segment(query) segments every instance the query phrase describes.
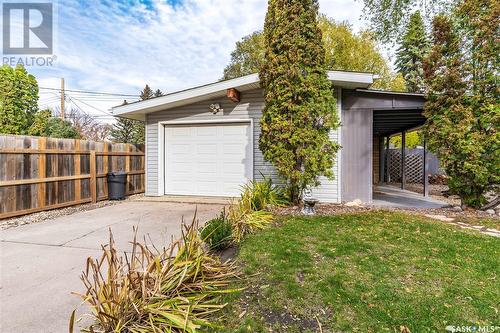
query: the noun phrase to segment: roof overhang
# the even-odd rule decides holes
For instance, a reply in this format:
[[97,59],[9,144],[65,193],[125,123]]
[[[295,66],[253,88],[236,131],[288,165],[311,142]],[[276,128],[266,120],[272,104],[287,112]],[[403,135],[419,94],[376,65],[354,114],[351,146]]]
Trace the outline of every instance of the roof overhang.
[[423,109],[425,101],[425,94],[374,90],[364,89],[357,89],[351,91],[343,90],[343,104],[342,106],[344,110],[368,110],[373,112],[373,134],[380,136],[389,136],[420,127],[425,123],[426,119],[423,114]]
[[[144,120],[146,114],[194,103],[200,101],[223,97],[226,95],[228,89],[234,88],[241,92],[260,88],[259,74],[251,74],[242,77],[213,83],[171,93],[163,96],[114,107],[110,110],[114,115],[131,119]],[[334,86],[351,89],[362,88],[367,88],[379,77],[371,73],[336,71],[328,71],[328,77]]]

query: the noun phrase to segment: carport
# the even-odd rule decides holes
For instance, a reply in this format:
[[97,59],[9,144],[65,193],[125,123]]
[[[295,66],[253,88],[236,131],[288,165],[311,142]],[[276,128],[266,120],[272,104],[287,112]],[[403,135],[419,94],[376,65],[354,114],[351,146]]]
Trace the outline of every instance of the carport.
[[[343,101],[342,116],[342,156],[341,161],[343,173],[342,182],[342,195],[343,201],[359,199],[365,202],[372,202],[374,185],[386,183],[388,179],[386,163],[386,152],[389,147],[389,140],[391,136],[402,134],[402,140],[400,170],[401,178],[401,189],[404,190],[406,180],[405,157],[406,133],[422,126],[426,120],[422,113],[425,100],[423,94],[393,92],[365,89],[358,89],[354,90],[344,90],[342,94]],[[428,196],[426,147],[424,142],[423,172],[424,196]]]

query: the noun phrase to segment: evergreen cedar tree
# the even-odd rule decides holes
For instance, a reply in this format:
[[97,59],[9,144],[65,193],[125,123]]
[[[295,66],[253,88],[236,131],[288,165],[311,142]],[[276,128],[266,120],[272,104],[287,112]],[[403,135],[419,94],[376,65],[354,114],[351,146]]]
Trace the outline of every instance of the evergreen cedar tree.
[[322,41],[322,35],[317,23],[318,7],[318,0],[270,0],[264,28],[265,50],[265,60],[260,72],[261,84],[264,90],[265,105],[260,123],[261,129],[259,145],[265,159],[273,164],[280,175],[287,183],[291,199],[295,202],[299,201],[302,189],[318,185],[320,176],[334,177],[332,170],[339,145],[329,139],[329,132],[340,126],[336,112],[336,101],[333,95],[332,84],[328,79],[325,63],[325,52]]
[[404,35],[400,43],[400,45],[396,53],[396,67],[398,72],[402,74],[408,91],[416,93],[424,92],[425,88],[423,69],[423,62],[428,53],[430,46],[426,33],[423,19],[419,11],[412,14]]
[[450,192],[460,196],[464,205],[480,208],[486,201],[485,192],[494,191],[498,196],[500,180],[500,112],[498,78],[497,79],[500,52],[497,37],[497,27],[499,26],[500,8],[498,1],[481,0],[472,4],[466,1],[458,5],[454,17],[436,16],[433,23],[433,46],[429,56],[424,63],[424,71],[428,92],[425,107],[425,115],[428,119],[425,128],[430,148],[436,151],[445,170],[450,178],[449,182]]

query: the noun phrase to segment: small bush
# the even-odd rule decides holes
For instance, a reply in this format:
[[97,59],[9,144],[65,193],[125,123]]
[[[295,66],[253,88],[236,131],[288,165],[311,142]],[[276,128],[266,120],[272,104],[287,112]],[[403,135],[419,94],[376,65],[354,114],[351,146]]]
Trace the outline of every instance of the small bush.
[[[176,333],[185,332],[196,333],[201,329],[213,326],[209,319],[226,305],[219,300],[222,294],[237,291],[228,287],[238,276],[235,264],[228,262],[223,263],[218,259],[210,256],[203,247],[203,241],[199,236],[197,223],[193,220],[191,225],[183,227],[182,238],[163,250],[150,249],[147,245],[137,242],[134,236],[132,253],[124,257],[118,255],[111,232],[109,244],[103,247],[103,253],[100,259],[96,260],[89,258],[81,278],[85,286],[86,294],[80,295],[91,308],[95,323],[84,331],[91,332],[167,332]],[[74,311],[70,320],[70,331],[74,330]]]
[[201,230],[201,237],[208,245],[211,250],[221,250],[227,248],[231,244],[232,236],[232,227],[226,216],[224,209],[220,215],[220,216],[207,222]]

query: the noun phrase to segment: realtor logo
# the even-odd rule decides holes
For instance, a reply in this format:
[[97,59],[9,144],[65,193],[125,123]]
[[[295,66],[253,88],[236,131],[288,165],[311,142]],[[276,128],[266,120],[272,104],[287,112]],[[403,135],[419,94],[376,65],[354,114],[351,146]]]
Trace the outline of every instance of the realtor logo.
[[53,50],[53,3],[3,3],[2,7],[3,43],[3,54],[36,54],[41,55],[52,54]]

